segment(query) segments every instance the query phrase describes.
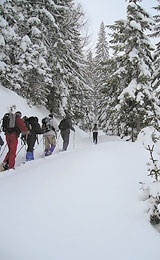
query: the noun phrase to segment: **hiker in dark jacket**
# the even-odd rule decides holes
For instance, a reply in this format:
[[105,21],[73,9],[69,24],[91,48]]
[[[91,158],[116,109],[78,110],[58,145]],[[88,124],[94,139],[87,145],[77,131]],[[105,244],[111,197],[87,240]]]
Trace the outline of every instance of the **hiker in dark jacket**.
[[18,138],[21,131],[27,138],[28,133],[28,129],[24,124],[23,120],[21,118],[22,115],[20,111],[17,111],[15,114],[15,118],[16,126],[11,130],[13,131],[7,131],[7,129],[5,133],[6,137],[6,141],[8,146],[8,151],[6,155],[2,164],[2,165],[5,170],[10,169],[14,169],[15,163],[16,154],[18,142]]
[[29,133],[26,141],[27,145],[26,161],[34,160],[34,151],[33,153],[34,149],[35,143],[38,137],[36,136],[39,134],[43,134],[44,132],[42,128],[41,128],[39,123],[38,122],[38,118],[33,116],[32,116],[28,118],[25,118],[25,124],[28,128],[29,129]]
[[94,124],[93,129],[92,127],[93,137],[93,143],[97,144],[98,134],[98,129],[97,124]]
[[75,130],[73,126],[72,125],[71,116],[68,114],[66,114],[65,118],[61,121],[58,127],[59,127],[62,139],[63,139],[63,147],[62,151],[66,151],[69,144],[70,129],[71,130],[75,132]]

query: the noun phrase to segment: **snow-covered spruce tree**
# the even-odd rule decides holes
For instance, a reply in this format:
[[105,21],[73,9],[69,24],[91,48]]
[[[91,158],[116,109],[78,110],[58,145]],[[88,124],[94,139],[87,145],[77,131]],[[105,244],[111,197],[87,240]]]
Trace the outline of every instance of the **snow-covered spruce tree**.
[[[12,23],[18,39],[13,47],[15,47],[12,51],[13,55],[12,59],[14,62],[13,66],[7,70],[7,77],[9,75],[8,70],[11,69],[11,76],[9,82],[11,82],[14,87],[19,87],[19,93],[27,98],[36,104],[41,103],[47,104],[48,108],[57,114],[62,114],[65,110],[69,110],[75,114],[75,118],[83,118],[84,114],[84,105],[85,101],[84,96],[84,92],[87,88],[85,80],[86,75],[84,59],[82,52],[80,34],[80,26],[79,19],[83,14],[79,6],[76,9],[72,1],[62,1],[42,0],[38,1],[15,0],[11,1],[3,1],[3,6],[6,12],[9,2],[12,9],[16,12]],[[5,34],[6,29],[5,27],[4,32]]]
[[84,116],[85,111],[84,106],[85,101],[84,96],[84,91],[87,89],[86,80],[85,64],[81,46],[80,30],[81,24],[79,23],[81,16],[83,16],[80,6],[75,7],[75,6],[72,0],[67,1],[55,1],[56,5],[51,4],[52,10],[50,8],[50,13],[54,14],[54,18],[57,28],[56,33],[53,37],[50,50],[50,56],[52,60],[50,60],[50,65],[52,70],[53,78],[53,88],[51,88],[48,97],[48,107],[52,110],[57,113],[62,114],[66,111],[70,111],[70,113],[74,115],[74,117],[77,122],[81,121]]
[[14,29],[15,20],[16,14],[16,10],[13,8],[12,1],[7,0],[9,1],[1,1],[0,4],[0,83],[4,86],[13,90],[17,89],[18,88],[18,84],[15,85],[13,84],[14,76],[12,72],[13,68],[16,63],[15,54],[15,50],[17,47],[17,43],[19,40],[19,38]]
[[38,2],[32,1],[28,1],[25,0],[21,1],[17,1],[18,20],[17,25],[17,29],[21,38],[19,48],[17,51],[17,60],[18,66],[15,66],[14,70],[20,70],[22,82],[21,83],[23,86],[21,94],[26,97],[34,104],[46,104],[46,96],[49,91],[49,87],[52,86],[51,71],[49,67],[48,60],[49,53],[45,45],[44,39],[46,36],[46,31],[44,27],[43,21],[40,16],[41,12],[41,8],[43,8],[43,1]]
[[94,75],[95,71],[95,63],[91,49],[87,54],[86,60],[86,64],[87,74],[88,75],[87,80],[88,85],[93,89],[95,88],[95,73]]
[[[116,108],[114,112],[114,117],[116,121],[117,128],[121,137],[127,136],[128,140],[135,140],[140,130],[146,126],[152,125],[156,128],[158,127],[157,116],[157,108],[155,100],[151,86],[152,66],[152,57],[151,52],[153,49],[149,40],[145,33],[146,30],[150,30],[153,23],[153,21],[149,14],[139,5],[137,4],[138,0],[130,0],[127,7],[127,15],[126,26],[122,28],[124,37],[120,43],[120,38],[114,35],[114,39],[118,38],[118,45],[124,48],[124,54],[122,57],[122,61],[119,63],[118,70],[120,69],[123,76],[120,80],[121,87],[123,81],[123,89],[117,99],[117,103]],[[119,53],[121,56],[121,47]]]
[[105,130],[107,134],[112,134],[119,135],[119,130],[117,124],[115,112],[115,107],[118,102],[118,96],[122,91],[124,87],[125,72],[122,66],[122,62],[124,54],[124,40],[126,36],[124,32],[124,28],[126,27],[126,20],[120,20],[116,21],[114,25],[108,26],[111,29],[112,33],[110,33],[111,40],[110,41],[111,48],[113,49],[113,53],[107,61],[107,62],[103,64],[103,72],[104,78],[100,78],[100,85],[98,89],[99,97],[99,103],[98,107],[99,107],[98,111],[99,121],[103,130]]
[[[96,46],[96,52],[95,57],[94,59],[97,66],[103,62],[103,63],[107,61],[109,57],[109,50],[106,34],[104,22],[102,21],[100,25],[99,31],[98,34],[98,38]],[[98,68],[97,69],[98,71]]]
[[93,123],[95,119],[94,111],[95,109],[95,74],[95,64],[93,56],[91,49],[87,54],[86,58],[86,62],[87,80],[87,85],[92,89],[88,91],[86,91],[86,95],[89,97],[86,100],[86,110],[87,112],[86,117],[87,119],[86,124],[86,128],[89,129],[91,128]]
[[[154,52],[154,65],[153,82],[153,86],[157,100],[160,107],[160,41],[158,42],[157,42],[155,51]],[[153,8],[159,13],[155,15],[154,14],[154,19],[155,23],[154,28],[154,33],[151,34],[152,38],[153,37],[159,38],[160,36],[160,4],[157,4],[159,5]]]
[[[101,116],[103,113],[102,111],[104,99],[104,95],[102,94],[106,80],[107,76],[108,78],[107,67],[107,63],[109,59],[109,51],[107,39],[106,34],[105,27],[103,22],[101,22],[99,30],[97,44],[96,43],[95,59],[94,57],[95,68],[94,72],[95,76],[95,89],[94,87],[95,93],[95,115],[100,121]],[[105,96],[105,100],[109,97]]]
[[[45,47],[43,43],[42,24],[38,17],[38,12],[39,10],[36,5],[35,1],[25,1],[27,0],[16,1],[14,0],[9,3],[9,1],[4,1],[3,4],[4,14],[3,12],[4,17],[6,11],[7,13],[9,6],[12,11],[12,14],[14,10],[14,16],[8,18],[8,22],[10,26],[16,35],[18,35],[16,42],[13,49],[10,43],[9,47],[12,51],[12,63],[9,71],[7,71],[7,78],[9,78],[9,82],[12,87],[11,88],[35,104],[46,104],[46,97],[47,89],[48,85],[52,84],[50,70],[47,64],[46,60],[47,56],[47,52]],[[2,84],[6,87],[9,86],[6,84]]]

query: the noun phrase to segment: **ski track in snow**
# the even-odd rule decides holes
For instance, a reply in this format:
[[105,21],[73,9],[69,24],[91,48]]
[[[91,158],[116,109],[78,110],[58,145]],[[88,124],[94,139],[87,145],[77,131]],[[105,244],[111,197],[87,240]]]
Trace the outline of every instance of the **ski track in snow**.
[[[140,153],[145,153],[144,148],[134,143],[120,141],[120,140],[113,137],[101,136],[97,145],[92,144],[88,137],[83,138],[85,145],[82,145],[83,142],[73,150],[71,145],[67,152],[56,152],[52,155],[45,158],[40,158],[42,154],[35,161],[29,162],[23,165],[18,165],[14,174],[10,175],[1,187],[0,193],[4,194],[5,188],[13,198],[8,198],[1,204],[3,211],[1,218],[2,230],[2,234],[5,234],[3,242],[0,240],[4,249],[8,247],[10,251],[9,255],[16,255],[17,258],[5,258],[8,260],[16,259],[17,260],[39,259],[44,260],[59,259],[64,260],[69,259],[73,260],[90,259],[117,259],[117,249],[118,251],[118,259],[127,260],[135,260],[135,251],[138,251],[139,259],[151,259],[158,260],[157,256],[153,256],[154,244],[150,245],[150,238],[146,238],[144,243],[144,234],[147,232],[155,233],[153,229],[149,224],[144,228],[140,228],[145,224],[142,222],[148,222],[147,216],[143,215],[138,198],[139,185],[137,179],[138,175],[140,181],[145,168],[145,159],[143,162]],[[19,247],[22,249],[17,254],[16,247],[17,249],[16,241],[19,241]],[[18,188],[14,194],[14,187]],[[13,210],[14,214],[10,217]],[[10,237],[10,241],[6,240]],[[70,141],[72,144],[72,137]]]

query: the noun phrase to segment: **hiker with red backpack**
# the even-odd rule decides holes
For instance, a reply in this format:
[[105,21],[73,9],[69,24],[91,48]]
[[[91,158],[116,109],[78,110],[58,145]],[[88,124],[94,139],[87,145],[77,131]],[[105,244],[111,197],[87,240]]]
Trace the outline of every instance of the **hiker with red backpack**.
[[[20,111],[17,111],[15,114],[7,113],[5,118],[5,116],[4,115],[2,126],[6,136],[6,140],[8,147],[8,151],[3,161],[2,166],[4,170],[14,169],[15,163],[16,154],[18,142],[18,138],[20,134],[21,132],[22,134],[27,136],[28,134],[28,129],[24,124],[23,120],[21,119],[22,115]],[[12,126],[10,125],[11,123],[8,123],[6,124],[5,122],[7,122],[7,116],[8,118],[8,122],[9,122],[9,114],[15,119],[13,120],[12,120]]]

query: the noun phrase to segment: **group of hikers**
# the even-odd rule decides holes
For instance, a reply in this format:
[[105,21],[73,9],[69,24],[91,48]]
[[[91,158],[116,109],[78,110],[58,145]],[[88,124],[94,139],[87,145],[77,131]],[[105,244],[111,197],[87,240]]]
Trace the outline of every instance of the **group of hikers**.
[[[73,128],[70,114],[66,113],[65,117],[61,121],[58,126],[57,123],[52,113],[51,113],[46,117],[42,119],[42,125],[39,125],[38,118],[34,116],[28,117],[24,116],[22,119],[22,112],[18,111],[12,115],[13,118],[11,118],[11,113],[6,113],[4,117],[3,116],[2,127],[6,137],[6,143],[8,147],[8,151],[1,165],[0,171],[8,170],[10,169],[14,169],[18,142],[18,139],[21,133],[21,138],[24,143],[27,147],[26,148],[26,161],[34,160],[34,149],[37,138],[37,136],[42,134],[44,138],[44,155],[47,156],[52,154],[56,146],[57,138],[57,133],[60,129],[60,134],[62,138],[63,142],[63,146],[62,151],[66,151],[69,144],[70,129],[75,132],[74,126]],[[93,136],[93,142],[97,145],[97,141],[98,131],[97,124],[94,124],[94,127],[92,128]],[[0,148],[4,144],[3,140],[0,135]]]

